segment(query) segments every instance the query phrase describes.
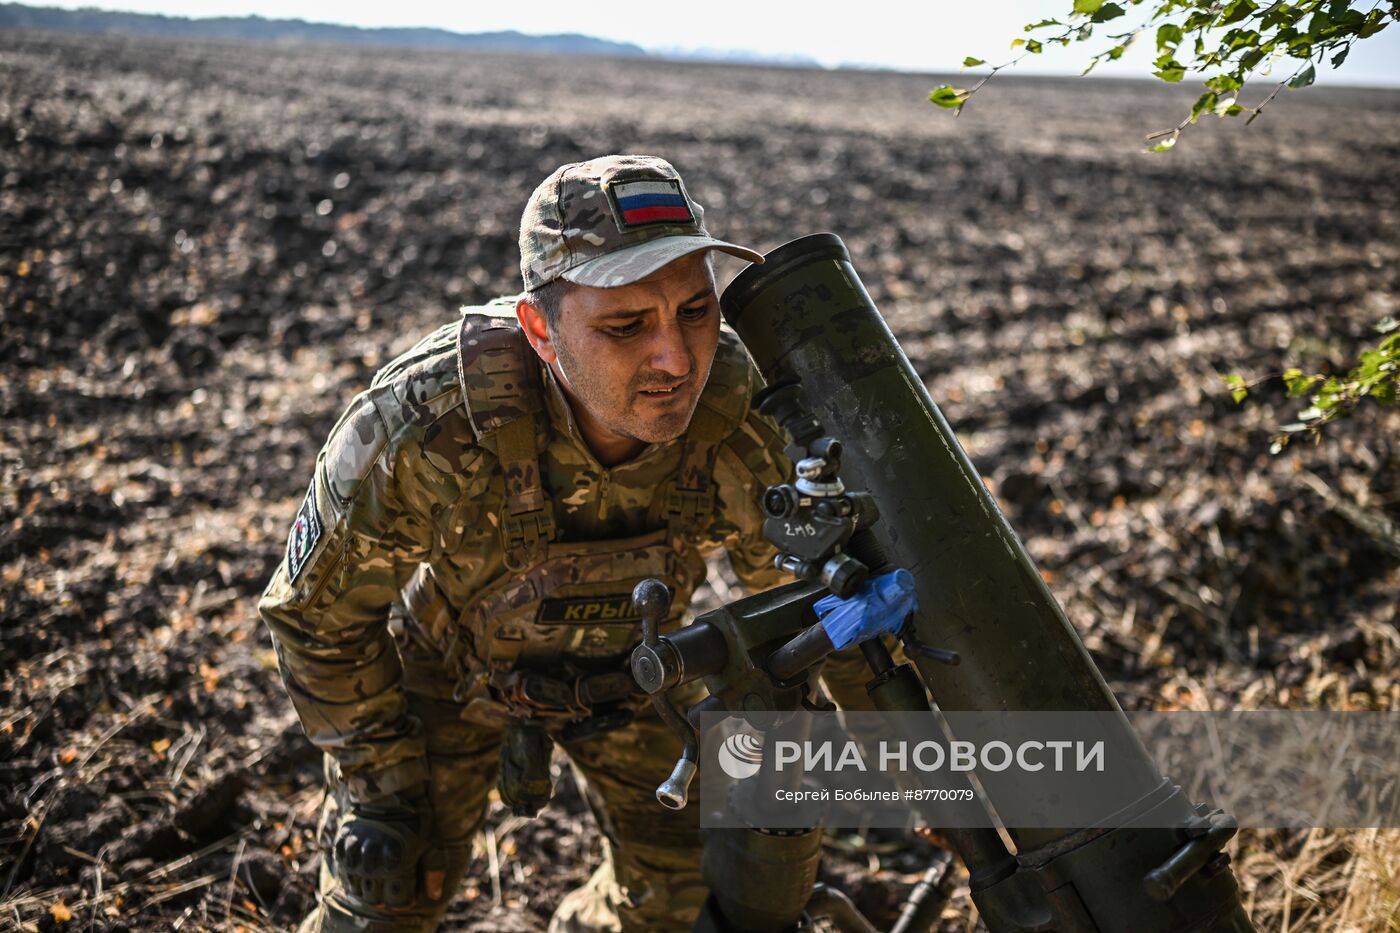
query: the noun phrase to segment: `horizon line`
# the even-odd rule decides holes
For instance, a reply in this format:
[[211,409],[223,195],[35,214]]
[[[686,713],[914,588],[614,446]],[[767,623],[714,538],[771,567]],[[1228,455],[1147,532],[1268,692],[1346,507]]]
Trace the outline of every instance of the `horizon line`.
[[[0,7],[45,10],[71,14],[100,13],[189,23],[254,21],[295,26],[328,27],[366,33],[400,33],[429,32],[464,38],[503,36],[516,36],[528,39],[580,39],[618,47],[619,52],[569,52],[563,53],[598,58],[629,58],[621,49],[638,49],[642,56],[653,60],[821,71],[825,72],[850,71],[936,77],[963,77],[976,80],[986,76],[991,69],[983,67],[968,69],[956,65],[943,69],[906,68],[890,64],[852,61],[827,64],[814,57],[800,53],[771,53],[741,48],[689,47],[649,47],[633,41],[612,39],[582,32],[532,32],[513,28],[467,32],[440,26],[413,24],[371,26],[326,20],[310,20],[299,17],[276,17],[253,13],[234,15],[198,15],[149,12],[86,4],[76,7],[4,1]],[[1084,78],[1099,81],[1141,82],[1156,86],[1168,83],[1149,74],[1126,76],[1095,71],[1087,75],[1069,71],[1022,69],[1003,71],[1001,78],[1066,79]],[[1356,83],[1327,83],[1326,88],[1340,90],[1400,90],[1400,74],[1391,79],[1373,78]],[[121,35],[158,39],[175,39],[181,37],[125,31],[118,29],[64,31],[94,35]],[[234,36],[202,36],[205,40],[249,44],[268,44],[276,40]],[[2,26],[0,31],[55,32],[60,30],[39,28]],[[1190,74],[1178,84],[1184,88],[1207,77],[1206,73]],[[299,39],[299,43],[341,45],[334,40]],[[539,54],[523,50],[491,49],[500,54]],[[418,51],[455,52],[462,49],[417,47]],[[366,43],[366,47],[387,47],[389,43]]]

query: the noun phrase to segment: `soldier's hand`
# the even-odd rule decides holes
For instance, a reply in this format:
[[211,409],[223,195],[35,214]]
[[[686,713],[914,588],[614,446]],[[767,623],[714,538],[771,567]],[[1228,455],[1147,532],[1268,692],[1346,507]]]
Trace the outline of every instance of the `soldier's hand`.
[[[390,908],[410,906],[416,899],[419,865],[428,847],[426,799],[394,795],[362,803],[352,803],[342,820],[334,845],[333,857],[337,876],[348,893],[366,904]],[[429,895],[435,899],[441,896],[442,879],[428,878]]]

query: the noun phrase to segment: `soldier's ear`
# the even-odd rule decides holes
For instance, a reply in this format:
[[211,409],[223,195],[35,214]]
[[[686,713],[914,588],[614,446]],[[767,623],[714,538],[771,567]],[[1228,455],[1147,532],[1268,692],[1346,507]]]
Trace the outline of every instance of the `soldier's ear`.
[[545,316],[540,308],[522,297],[516,304],[517,318],[526,337],[537,354],[546,364],[553,364],[557,358],[557,351],[549,333]]

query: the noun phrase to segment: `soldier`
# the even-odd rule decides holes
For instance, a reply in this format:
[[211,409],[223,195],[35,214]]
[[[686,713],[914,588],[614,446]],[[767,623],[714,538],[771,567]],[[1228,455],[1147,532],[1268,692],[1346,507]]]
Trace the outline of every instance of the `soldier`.
[[[320,454],[281,563],[258,607],[274,637],[281,675],[309,738],[326,753],[331,794],[322,817],[323,860],[318,905],[303,930],[434,930],[464,873],[492,784],[515,813],[533,815],[549,800],[551,746],[567,752],[605,839],[605,861],[587,884],[564,898],[550,930],[688,930],[706,894],[699,876],[698,806],[666,811],[653,796],[681,749],[633,684],[625,663],[641,632],[627,596],[640,579],[661,578],[676,594],[667,628],[676,627],[705,572],[705,555],[724,547],[739,578],[752,589],[781,582],[760,532],[762,489],[787,477],[782,440],[772,422],[748,409],[760,378],[733,334],[722,330],[709,253],[714,249],[761,263],[759,253],[711,237],[674,167],[653,156],[610,156],[560,167],[533,192],[519,231],[524,294],[465,311],[388,365],[347,408]],[[865,708],[860,658],[827,684],[842,705]]]

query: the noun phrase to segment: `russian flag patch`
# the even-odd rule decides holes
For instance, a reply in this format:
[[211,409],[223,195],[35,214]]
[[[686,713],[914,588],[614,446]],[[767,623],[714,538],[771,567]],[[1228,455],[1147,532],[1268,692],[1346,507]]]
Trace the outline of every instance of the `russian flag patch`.
[[615,205],[618,219],[624,227],[653,223],[695,223],[695,219],[678,180],[657,179],[614,182],[608,189]]

